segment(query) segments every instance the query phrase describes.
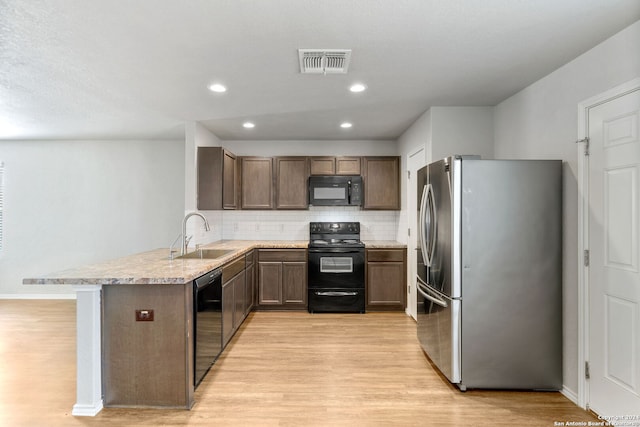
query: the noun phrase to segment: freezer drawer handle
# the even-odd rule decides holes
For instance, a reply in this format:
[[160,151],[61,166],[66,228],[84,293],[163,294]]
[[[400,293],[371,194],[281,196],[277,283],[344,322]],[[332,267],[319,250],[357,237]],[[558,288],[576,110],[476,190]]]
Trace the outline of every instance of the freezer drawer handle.
[[359,294],[356,292],[349,292],[329,291],[321,291],[323,292],[317,291],[316,290],[315,295],[320,296],[330,296],[334,297],[343,296],[356,296]]
[[424,292],[426,291],[428,292],[427,288],[426,290],[418,281],[417,285],[417,289],[420,294],[425,298],[434,303],[438,305],[446,308],[448,306],[447,302],[441,299],[426,293]]

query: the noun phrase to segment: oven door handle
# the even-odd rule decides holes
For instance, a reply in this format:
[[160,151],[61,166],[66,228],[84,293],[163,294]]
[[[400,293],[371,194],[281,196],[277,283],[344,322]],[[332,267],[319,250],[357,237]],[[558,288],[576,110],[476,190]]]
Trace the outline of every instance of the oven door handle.
[[334,291],[317,291],[316,290],[315,295],[320,296],[328,296],[332,297],[347,296],[356,296],[359,294],[356,292]]

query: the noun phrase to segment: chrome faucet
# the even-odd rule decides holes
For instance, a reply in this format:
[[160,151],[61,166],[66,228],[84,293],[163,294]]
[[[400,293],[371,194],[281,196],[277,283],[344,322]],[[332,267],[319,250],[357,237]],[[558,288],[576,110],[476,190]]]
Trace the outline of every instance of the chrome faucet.
[[200,217],[204,221],[205,231],[210,231],[210,227],[208,221],[203,215],[198,212],[193,212],[186,214],[183,220],[182,227],[182,244],[181,255],[185,255],[187,252],[187,248],[189,241],[191,238],[186,235],[186,225],[188,218],[195,215]]

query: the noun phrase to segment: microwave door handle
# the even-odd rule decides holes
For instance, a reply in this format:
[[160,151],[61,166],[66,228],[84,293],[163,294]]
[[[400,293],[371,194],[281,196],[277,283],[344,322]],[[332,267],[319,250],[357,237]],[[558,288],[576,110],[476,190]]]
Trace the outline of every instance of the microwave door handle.
[[347,187],[348,201],[347,205],[351,205],[352,191],[352,184],[350,179],[347,183]]

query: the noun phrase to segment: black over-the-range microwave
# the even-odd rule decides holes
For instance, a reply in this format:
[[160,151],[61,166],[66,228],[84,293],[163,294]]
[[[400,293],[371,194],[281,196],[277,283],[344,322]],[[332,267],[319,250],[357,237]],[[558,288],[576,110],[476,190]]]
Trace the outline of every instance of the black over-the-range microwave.
[[363,185],[361,176],[311,176],[309,179],[309,204],[315,206],[360,206],[362,203]]

